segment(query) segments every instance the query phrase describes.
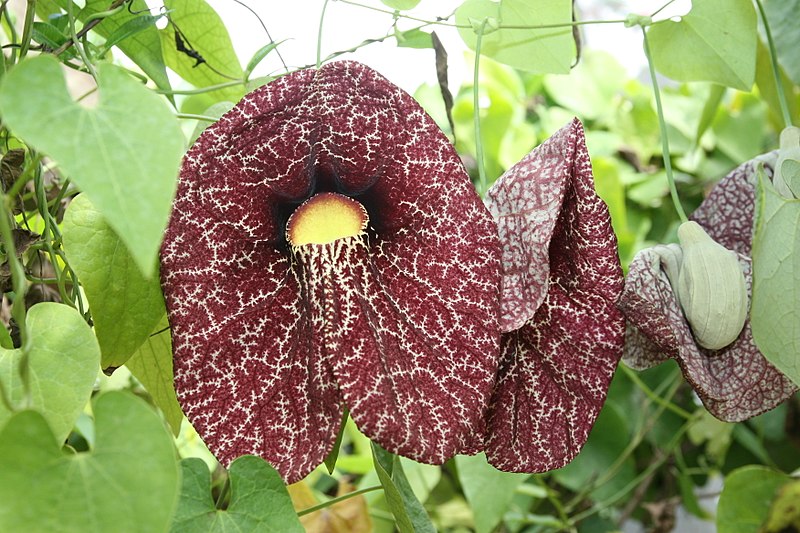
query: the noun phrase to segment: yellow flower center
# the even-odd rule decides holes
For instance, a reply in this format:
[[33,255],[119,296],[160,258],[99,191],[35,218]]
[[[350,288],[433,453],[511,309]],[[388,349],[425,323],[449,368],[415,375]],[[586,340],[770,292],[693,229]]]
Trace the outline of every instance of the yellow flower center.
[[314,195],[299,206],[289,218],[286,232],[289,243],[293,246],[301,246],[307,244],[326,244],[341,238],[359,235],[365,232],[369,219],[365,208],[357,201],[341,194],[325,192]]

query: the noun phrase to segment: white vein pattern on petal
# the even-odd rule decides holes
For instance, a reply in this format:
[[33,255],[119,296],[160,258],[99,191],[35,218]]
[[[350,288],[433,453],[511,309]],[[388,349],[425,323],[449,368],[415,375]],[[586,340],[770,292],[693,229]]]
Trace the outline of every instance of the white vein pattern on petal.
[[[590,160],[582,137],[583,131],[579,122],[575,121],[554,135],[549,142],[562,143],[561,160],[550,163],[566,168],[563,205],[559,210],[549,249],[547,293],[535,316],[519,329],[503,336],[503,359],[490,411],[490,423],[487,454],[491,463],[500,470],[521,471],[544,471],[563,466],[579,452],[604,402],[608,387],[621,354],[624,323],[615,306],[622,284],[622,276],[608,210],[594,191]],[[536,188],[538,181],[528,182],[528,188]]]
[[[425,314],[422,325],[448,332],[434,345],[447,348],[448,360],[456,362],[449,377],[453,396],[457,381],[473,411],[480,414],[488,398],[497,361],[496,307],[497,279],[492,280],[497,261],[489,217],[477,201],[467,206],[451,204],[467,196],[469,183],[451,147],[447,147],[440,132],[423,157],[408,151],[435,126],[419,107],[409,107],[403,118],[424,123],[413,125],[410,140],[399,139],[382,123],[398,119],[378,106],[346,115],[335,101],[322,105],[338,81],[325,82],[325,67],[309,83],[311,96],[293,94],[291,84],[282,78],[268,92],[248,96],[200,139],[186,157],[172,222],[162,252],[164,284],[176,343],[176,383],[183,406],[207,443],[224,462],[244,453],[260,454],[276,465],[287,480],[297,480],[317,464],[332,444],[340,417],[339,384],[333,376],[308,300],[303,298],[297,266],[272,249],[281,230],[267,209],[275,197],[302,197],[310,193],[313,165],[323,165],[349,174],[351,183],[368,185],[390,163],[405,171],[409,187],[387,184],[380,192],[402,209],[403,223],[424,212],[424,223],[385,228],[388,239],[372,243],[375,268],[398,289],[389,295],[403,314],[440,297],[448,302],[444,312]],[[326,123],[335,117],[368,121],[370,130],[380,132],[385,147],[388,138],[398,149],[378,157],[379,136],[340,133]],[[468,433],[482,433],[479,423],[468,427],[461,424],[450,440],[470,450]],[[447,183],[425,183],[425,175],[413,175],[411,168],[460,177]],[[373,75],[346,63],[344,78],[356,83]],[[422,459],[439,462],[454,448],[451,441]],[[411,99],[398,89],[396,94],[375,94],[376,102]],[[441,419],[436,421],[444,442],[454,421]],[[351,150],[341,146],[366,140],[366,149]],[[448,207],[433,216],[425,203]],[[416,185],[419,202],[403,200]],[[388,422],[376,425],[378,434],[387,434]],[[407,439],[388,436],[400,448]],[[450,245],[457,262],[445,260]],[[431,280],[460,280],[464,282],[435,284]],[[465,228],[464,220],[481,222]],[[319,108],[331,116],[320,119]],[[455,380],[456,372],[471,372]],[[298,157],[285,156],[285,149]]]

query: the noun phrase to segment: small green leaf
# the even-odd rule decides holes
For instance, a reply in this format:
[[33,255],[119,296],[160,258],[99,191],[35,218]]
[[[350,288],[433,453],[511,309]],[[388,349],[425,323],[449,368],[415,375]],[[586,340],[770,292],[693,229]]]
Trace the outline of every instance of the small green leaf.
[[125,364],[130,371],[149,393],[154,403],[162,412],[174,435],[178,436],[183,418],[183,413],[177,399],[173,383],[172,341],[167,318],[165,314],[147,340],[128,360]]
[[718,109],[727,90],[724,85],[712,84],[709,95],[705,101],[697,127],[694,141],[699,147],[701,138],[711,125],[717,114]]
[[70,264],[77,274],[88,299],[102,356],[102,369],[121,366],[146,340],[166,311],[157,276],[146,278],[139,272],[133,259],[99,211],[94,207],[86,195],[80,194],[71,202],[64,218],[63,241]]
[[147,31],[155,27],[155,23],[162,15],[155,16],[149,15],[142,15],[128,20],[108,35],[106,41],[103,45],[104,49],[109,49],[114,46],[120,45],[125,40],[131,38],[141,32]]
[[77,104],[69,96],[59,62],[51,55],[42,55],[22,62],[6,75],[0,88],[0,108],[4,123],[35,148],[53,157],[65,173],[85,192],[128,248],[141,271],[148,277],[155,271],[155,259],[169,214],[184,146],[180,126],[164,101],[118,67],[105,63],[98,66],[99,105],[90,110]]
[[384,490],[385,496],[390,510],[395,517],[397,529],[402,533],[434,533],[435,529],[426,511],[413,492],[403,470],[399,457],[384,450],[376,444],[372,443],[372,449],[374,466]]
[[228,470],[230,485],[230,502],[226,510],[217,510],[211,494],[211,477],[207,466],[202,460],[195,458],[184,459],[181,463],[182,485],[180,500],[170,533],[230,533],[249,532],[302,533],[304,530],[295,512],[283,481],[277,472],[263,460],[254,456],[243,456],[233,461]]
[[248,63],[244,72],[244,77],[248,79],[252,72],[261,61],[270,53],[274,50],[281,44],[286,41],[280,41],[278,42],[273,42],[266,45],[261,48],[256,52]]
[[401,32],[396,32],[395,35],[398,47],[421,49],[433,48],[433,43],[431,34],[423,31],[417,28],[413,28],[413,29]]
[[765,522],[773,499],[778,489],[790,479],[786,474],[761,466],[751,466],[739,468],[730,473],[725,479],[724,486],[718,505],[716,522],[718,533],[752,533],[758,531]]
[[[532,72],[565,74],[569,72],[575,55],[575,45],[570,25],[572,21],[572,2],[568,0],[505,0],[499,3],[488,0],[467,0],[456,10],[456,24],[469,26],[472,21],[482,21],[493,18],[502,26],[531,26],[531,29],[500,28],[490,33],[485,31],[482,39],[481,54],[516,68]],[[477,42],[477,34],[472,29],[459,28],[459,33],[467,45],[474,50]],[[562,24],[564,28],[534,28],[538,26],[557,25]]]
[[415,7],[419,4],[420,0],[380,0],[385,4],[393,9],[400,10],[406,10],[411,9]]
[[345,407],[341,421],[340,428],[332,449],[323,461],[327,469],[329,474],[333,474],[340,451],[345,431],[346,431],[347,423],[349,415],[349,410]]
[[709,81],[749,92],[754,84],[757,47],[756,14],[751,0],[693,0],[691,11],[678,22],[666,20],[655,23],[650,27],[647,34],[652,50],[653,61],[657,69],[666,76],[679,81]]
[[769,181],[759,172],[752,253],[753,267],[753,286],[750,318],[753,336],[757,346],[767,360],[793,381],[800,386],[800,200],[786,198],[780,195]]
[[143,401],[128,393],[110,392],[99,397],[94,403],[96,446],[91,452],[74,454],[62,452],[61,439],[55,438],[43,417],[38,412],[24,411],[15,415],[0,434],[0,469],[3,473],[3,482],[0,487],[0,530],[9,533],[57,531],[61,533],[165,533],[178,500],[180,480],[173,444],[160,419]]
[[529,474],[518,474],[502,472],[488,464],[484,452],[474,456],[466,456],[460,455],[455,458],[459,480],[474,514],[475,533],[491,533],[500,522],[505,514],[517,488],[529,478]]
[[[51,303],[39,303],[29,310],[26,321],[30,337],[29,366],[29,378],[32,408],[41,413],[60,442],[67,437],[89,399],[98,371],[100,352],[93,332],[76,310],[66,305]],[[20,406],[24,397],[24,390],[18,369],[23,350],[0,349],[0,381],[11,398],[12,404]],[[13,414],[0,402],[0,428],[10,419]]]
[[57,48],[69,39],[68,37],[61,32],[58,28],[48,23],[40,22],[37,21],[33,23],[31,36],[34,41],[47,46],[53,49]]

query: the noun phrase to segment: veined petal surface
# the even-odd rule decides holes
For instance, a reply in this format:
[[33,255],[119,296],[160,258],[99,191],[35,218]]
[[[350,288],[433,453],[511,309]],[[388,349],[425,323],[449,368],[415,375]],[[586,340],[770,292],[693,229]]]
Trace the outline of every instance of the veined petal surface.
[[[552,136],[499,179],[486,198],[491,212],[497,217],[500,236],[504,248],[503,327],[522,325],[503,335],[501,365],[488,416],[486,451],[490,463],[502,471],[541,472],[564,466],[580,451],[604,402],[613,373],[622,354],[624,322],[616,306],[622,287],[622,274],[607,206],[596,194],[582,125],[577,119]],[[532,303],[525,298],[541,299],[541,304]]]
[[[184,410],[206,443],[224,464],[248,452],[268,459],[289,482],[302,478],[326,456],[337,435],[344,401],[362,431],[389,450],[426,462],[441,463],[458,451],[476,452],[483,434],[483,412],[488,404],[499,357],[500,254],[495,225],[474,190],[456,152],[432,120],[410,96],[364,65],[346,61],[286,75],[250,94],[201,136],[185,158],[172,217],[162,249],[162,279],[174,341],[176,390]],[[296,206],[319,192],[335,192],[356,199],[366,208],[371,222],[366,235],[342,239],[308,250],[293,249],[285,240],[285,222]]]

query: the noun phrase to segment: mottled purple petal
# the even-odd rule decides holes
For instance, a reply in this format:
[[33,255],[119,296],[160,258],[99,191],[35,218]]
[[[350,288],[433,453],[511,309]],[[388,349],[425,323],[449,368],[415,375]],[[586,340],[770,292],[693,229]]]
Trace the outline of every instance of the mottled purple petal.
[[519,328],[503,335],[501,365],[488,416],[486,451],[490,463],[503,471],[542,472],[563,466],[579,452],[604,402],[611,378],[622,353],[624,322],[615,305],[622,288],[622,272],[607,207],[596,194],[582,126],[577,119],[559,131],[501,177],[487,196],[490,209],[497,218],[504,251],[504,308],[509,324],[516,323],[530,312],[530,303],[514,298],[513,291],[542,300]]
[[[671,357],[676,359],[686,379],[693,387],[710,413],[723,420],[736,422],[750,418],[775,407],[798,389],[768,362],[755,346],[748,320],[736,341],[720,350],[707,350],[697,345],[663,268],[662,246],[641,251],[631,263],[620,305],[628,323],[624,361],[634,368],[643,369],[656,365]],[[740,166],[715,186],[706,199],[690,218],[701,224],[710,236],[726,247],[738,252],[749,293],[752,280],[750,258],[755,192],[756,161],[751,161]]]
[[[389,450],[426,462],[441,463],[458,451],[475,451],[483,432],[483,413],[489,400],[499,357],[498,307],[500,279],[499,248],[494,223],[475,192],[452,146],[414,99],[370,69],[355,62],[339,62],[287,75],[253,92],[201,136],[184,161],[172,218],[162,249],[162,280],[174,339],[176,392],[186,413],[212,451],[225,465],[241,454],[253,453],[268,459],[289,482],[302,478],[328,454],[337,433],[344,403],[364,433]],[[293,209],[313,194],[329,190],[361,201],[371,221],[366,236],[340,239],[326,245],[304,245],[293,251],[285,240],[284,226]]]

